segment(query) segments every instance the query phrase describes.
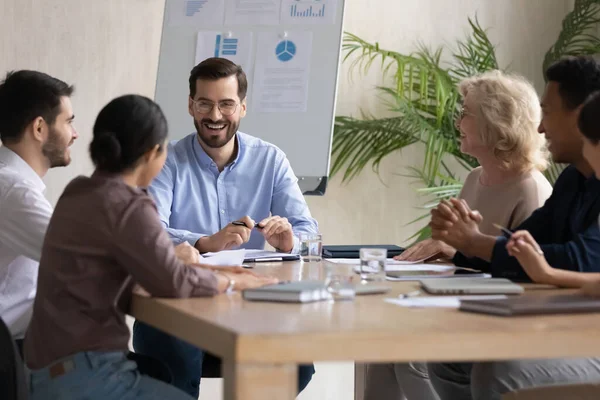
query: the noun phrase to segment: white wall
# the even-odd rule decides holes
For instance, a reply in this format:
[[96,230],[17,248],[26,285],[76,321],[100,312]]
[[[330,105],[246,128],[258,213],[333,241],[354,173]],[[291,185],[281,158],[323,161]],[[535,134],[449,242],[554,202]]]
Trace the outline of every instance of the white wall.
[[[80,138],[74,145],[72,166],[50,172],[46,179],[49,199],[54,202],[70,179],[79,174],[88,174],[91,169],[87,149],[95,116],[103,105],[117,95],[133,92],[153,96],[164,0],[1,0],[0,5],[0,74],[12,69],[26,68],[42,70],[78,86],[73,101]],[[417,41],[434,46],[450,43],[467,32],[467,17],[477,13],[482,26],[490,28],[489,35],[497,45],[500,64],[533,80],[538,90],[542,89],[541,65],[544,53],[557,37],[562,19],[573,0],[377,0],[347,0],[345,29],[367,40],[380,42],[382,47],[409,53]],[[414,228],[403,226],[420,213],[415,207],[420,204],[407,179],[394,175],[405,172],[402,167],[422,162],[419,148],[392,155],[381,166],[381,179],[387,187],[371,171],[366,171],[348,185],[342,186],[338,178],[331,181],[326,196],[308,198],[313,215],[319,220],[326,243],[401,243]],[[339,400],[352,398],[353,367],[350,363],[317,365],[318,374],[300,399]],[[346,64],[341,72],[338,108],[338,114],[356,114],[361,107],[377,114],[381,109],[374,96],[373,85],[382,80],[376,70],[364,79],[356,75],[353,83],[348,81]],[[205,381],[202,399],[219,399],[219,381]]]
[[0,76],[4,76],[5,72],[16,69],[38,69],[76,86],[72,100],[75,116],[75,126],[81,136],[72,147],[72,163],[69,167],[51,170],[45,179],[48,197],[54,204],[67,183],[78,174],[90,174],[92,166],[87,153],[94,121],[101,108],[114,97],[128,93],[135,93],[153,97],[157,69],[164,0],[104,0],[100,1],[74,0],[1,0],[0,5]]

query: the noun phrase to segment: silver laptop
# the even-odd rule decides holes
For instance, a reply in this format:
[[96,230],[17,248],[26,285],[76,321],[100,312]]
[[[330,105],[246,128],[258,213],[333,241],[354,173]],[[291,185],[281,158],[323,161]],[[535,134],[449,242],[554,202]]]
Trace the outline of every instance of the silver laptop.
[[420,280],[421,287],[427,292],[433,294],[451,294],[455,295],[464,294],[520,294],[524,292],[523,287],[505,278],[486,278],[467,277],[463,278],[455,278],[451,279],[445,278]]

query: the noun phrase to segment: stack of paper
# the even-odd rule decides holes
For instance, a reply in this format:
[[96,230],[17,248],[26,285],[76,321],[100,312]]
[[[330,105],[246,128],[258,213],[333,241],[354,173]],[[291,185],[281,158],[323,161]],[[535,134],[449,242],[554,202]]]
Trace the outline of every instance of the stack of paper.
[[[337,264],[354,265],[360,265],[360,259],[356,258],[327,258],[326,261]],[[425,260],[409,261],[402,261],[396,260],[392,258],[388,258],[386,262],[387,265],[412,265],[421,263]]]
[[218,252],[210,253],[205,253],[201,258],[200,263],[207,264],[213,266],[241,266],[243,263],[245,255],[245,249],[240,249],[238,250],[226,250]]
[[461,300],[489,300],[506,299],[507,295],[472,295],[470,296],[433,296],[413,297],[401,299],[402,298],[388,298],[384,299],[385,302],[405,307],[420,308],[459,308]]
[[216,266],[239,266],[246,262],[286,261],[299,259],[299,254],[280,253],[266,250],[246,249],[239,249],[237,250],[225,250],[217,252],[211,252],[203,254],[200,262],[206,264]]

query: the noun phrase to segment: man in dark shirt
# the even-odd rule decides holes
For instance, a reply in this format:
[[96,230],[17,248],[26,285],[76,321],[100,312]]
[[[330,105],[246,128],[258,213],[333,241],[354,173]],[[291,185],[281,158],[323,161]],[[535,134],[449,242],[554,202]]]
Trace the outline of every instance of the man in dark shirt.
[[[583,272],[600,272],[600,230],[597,222],[600,211],[600,181],[588,172],[584,173],[573,163],[566,168],[555,183],[552,195],[541,208],[537,210],[516,229],[529,231],[539,244],[548,263],[555,268]],[[519,281],[528,281],[528,277],[516,258],[509,256],[506,249],[508,238],[504,236],[494,237],[483,235],[474,227],[476,239],[472,239],[461,246],[452,261],[457,265],[474,267],[490,273],[495,277],[503,277]],[[454,236],[445,240],[461,240]],[[467,253],[480,258],[467,257]],[[584,172],[588,167],[587,162],[583,167]],[[469,210],[465,207],[467,214]]]
[[[542,102],[542,120],[538,130],[546,137],[554,162],[570,164],[557,180],[550,198],[516,229],[529,231],[539,244],[548,263],[554,268],[586,272],[600,272],[600,230],[597,225],[600,211],[600,182],[593,175],[592,169],[583,156],[583,142],[577,123],[581,106],[590,94],[600,89],[600,66],[590,57],[572,57],[561,60],[549,67],[546,73],[547,83]],[[481,363],[429,364],[428,368],[433,386],[442,399],[500,399],[502,394],[514,390],[543,384],[600,381],[600,359],[577,359],[559,360],[555,359]],[[528,276],[515,258],[508,255],[506,248],[507,238],[484,235],[477,229],[482,217],[475,211],[471,211],[466,204],[454,200],[450,203],[444,202],[432,211],[432,237],[443,241],[459,250],[453,260],[458,265],[476,266],[489,272],[494,276],[527,281]]]

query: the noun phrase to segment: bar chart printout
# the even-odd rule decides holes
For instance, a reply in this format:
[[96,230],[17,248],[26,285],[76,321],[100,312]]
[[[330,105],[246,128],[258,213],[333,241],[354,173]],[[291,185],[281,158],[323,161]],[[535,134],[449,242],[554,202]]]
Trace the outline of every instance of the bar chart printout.
[[284,0],[281,10],[281,24],[333,24],[335,21],[335,14],[337,6],[337,0]]
[[215,21],[223,21],[225,14],[225,8],[223,0],[172,0],[167,2],[169,19],[169,26],[204,26],[208,24],[214,24]]

